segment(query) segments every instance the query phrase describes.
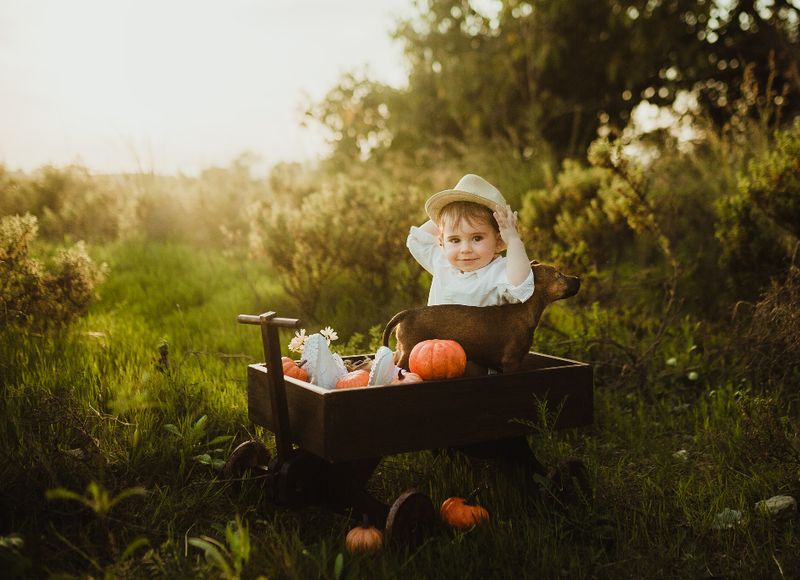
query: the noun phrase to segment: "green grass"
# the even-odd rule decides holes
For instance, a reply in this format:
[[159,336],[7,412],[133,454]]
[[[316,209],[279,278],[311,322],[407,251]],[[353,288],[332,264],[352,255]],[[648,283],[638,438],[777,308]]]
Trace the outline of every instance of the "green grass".
[[[703,369],[704,360],[689,352],[686,328],[680,327],[662,354],[680,359],[671,366],[658,362],[652,384],[623,386],[609,381],[610,370],[598,373],[595,425],[582,431],[552,432],[544,426],[531,427],[531,443],[545,464],[573,454],[586,460],[594,487],[592,500],[557,510],[539,501],[536,484],[483,463],[426,451],[384,458],[368,488],[389,503],[410,486],[422,488],[437,505],[448,496],[466,494],[481,482],[490,486],[479,498],[492,514],[491,526],[460,534],[440,528],[412,553],[390,547],[374,557],[350,556],[344,552],[344,537],[352,524],[346,518],[317,508],[293,511],[274,506],[257,480],[238,486],[220,479],[216,467],[237,443],[254,436],[272,445],[270,434],[252,425],[247,419],[246,364],[263,359],[258,329],[236,324],[235,315],[275,306],[282,315],[295,316],[274,282],[223,256],[182,246],[127,242],[94,249],[95,255],[108,262],[112,270],[90,315],[71,328],[45,336],[4,328],[0,348],[2,383],[0,443],[0,566],[12,574],[129,577],[217,577],[222,570],[245,577],[312,578],[343,578],[618,577],[791,576],[800,564],[797,517],[775,521],[755,514],[753,503],[777,494],[800,496],[800,449],[784,417],[797,417],[786,403],[762,397],[717,369]],[[554,354],[585,358],[578,347],[542,330],[541,344]],[[715,517],[726,508],[741,511],[744,517],[730,529],[714,529]],[[159,368],[159,344],[169,345],[169,369]],[[557,309],[550,321],[568,330],[569,314]],[[686,370],[702,368],[701,380],[686,382]],[[203,547],[214,546],[220,556],[208,560]]]

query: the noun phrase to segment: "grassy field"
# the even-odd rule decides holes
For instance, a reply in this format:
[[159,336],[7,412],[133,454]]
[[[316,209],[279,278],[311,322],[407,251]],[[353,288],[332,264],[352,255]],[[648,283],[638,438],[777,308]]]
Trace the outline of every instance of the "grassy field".
[[[350,578],[619,577],[794,577],[800,565],[800,529],[796,514],[776,519],[758,514],[753,504],[778,494],[800,496],[800,448],[784,402],[755,394],[748,383],[703,370],[686,382],[690,346],[683,342],[656,385],[622,388],[597,381],[595,425],[582,431],[553,432],[544,425],[531,425],[531,445],[545,465],[572,454],[585,459],[594,489],[591,499],[559,509],[539,501],[538,484],[480,463],[427,451],[384,458],[368,488],[389,503],[408,487],[418,486],[437,503],[487,483],[479,499],[493,514],[490,526],[461,533],[437,528],[422,546],[410,552],[390,547],[373,557],[347,555],[344,548],[345,533],[353,524],[344,517],[314,507],[294,512],[271,505],[258,481],[223,481],[218,468],[236,444],[255,436],[271,446],[271,436],[247,421],[246,365],[263,359],[258,331],[235,323],[236,314],[275,309],[287,317],[295,314],[277,286],[264,276],[247,275],[235,260],[183,246],[126,242],[93,249],[95,256],[110,263],[110,274],[89,316],[60,333],[46,335],[3,329],[0,351],[2,429],[0,437],[0,568],[12,576]],[[574,345],[569,349],[540,331],[552,354],[587,359]],[[159,346],[167,344],[169,367],[160,362]],[[555,326],[569,314],[555,309],[550,321]]]

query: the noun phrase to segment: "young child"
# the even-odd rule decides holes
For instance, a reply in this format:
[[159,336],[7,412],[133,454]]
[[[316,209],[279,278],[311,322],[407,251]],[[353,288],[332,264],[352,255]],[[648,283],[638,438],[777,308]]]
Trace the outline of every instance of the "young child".
[[[433,277],[427,305],[456,304],[484,306],[523,302],[532,296],[534,289],[534,280],[529,258],[517,230],[517,216],[498,189],[478,175],[468,174],[461,178],[454,188],[438,192],[426,201],[425,208],[430,220],[421,226],[411,228],[406,244],[412,255]],[[500,440],[465,445],[453,448],[472,457],[496,460],[510,468],[519,468],[529,475],[536,474],[544,476],[546,471],[533,454],[524,435]],[[500,256],[505,249],[506,257]]]
[[[517,231],[517,213],[513,212],[503,196],[493,185],[477,175],[468,174],[461,178],[455,188],[437,192],[426,201],[425,208],[430,220],[421,226],[411,228],[407,241],[408,248],[420,265],[433,275],[428,301],[428,305],[457,304],[484,306],[523,302],[533,294],[534,280],[527,253]],[[506,256],[500,254],[505,250]]]
[[[428,304],[458,304],[484,306],[526,301],[534,292],[534,280],[528,257],[517,230],[517,214],[513,212],[503,196],[493,185],[477,175],[468,174],[461,178],[455,188],[437,192],[426,201],[425,209],[431,219],[420,227],[412,227],[407,242],[412,255],[433,277]],[[313,383],[331,390],[346,371],[340,358],[330,352],[323,337],[312,334],[306,342],[302,356]],[[394,370],[391,350],[381,346],[375,357],[369,384],[383,384],[391,381]]]

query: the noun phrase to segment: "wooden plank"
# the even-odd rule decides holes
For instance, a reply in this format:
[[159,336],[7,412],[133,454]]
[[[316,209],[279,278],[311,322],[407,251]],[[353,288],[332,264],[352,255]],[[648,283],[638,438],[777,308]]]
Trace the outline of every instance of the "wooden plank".
[[267,372],[263,364],[250,364],[248,368],[247,395],[248,395],[248,415],[250,420],[256,424],[265,427],[271,431],[274,427],[271,417],[272,413],[266,376]]
[[[537,399],[547,401],[549,410],[561,409],[555,427],[559,429],[587,425],[593,421],[593,369],[587,364],[533,352],[526,359],[523,369],[515,373],[410,384],[329,391],[286,376],[285,383],[293,439],[309,451],[331,461],[340,461],[489,440],[530,432],[530,427],[515,421],[538,419]],[[251,420],[273,431],[275,423],[267,391],[266,368],[262,365],[250,365],[248,372],[248,406]]]
[[373,387],[355,392],[341,391],[327,398],[324,456],[329,460],[336,461],[486,441],[528,433],[530,427],[518,421],[538,419],[537,399],[547,401],[549,409],[555,410],[563,405],[555,426],[559,429],[591,424],[593,416],[593,402],[591,386],[591,367],[583,366],[539,370],[534,380],[528,373],[428,382],[404,386]]
[[[326,434],[323,428],[325,408],[323,394],[328,391],[289,377],[284,377],[286,399],[289,410],[293,441],[300,444],[309,451],[322,456],[324,452],[324,440]],[[248,366],[248,405],[249,417],[255,424],[260,425],[275,433],[277,425],[268,393],[267,368],[262,364],[254,364]]]

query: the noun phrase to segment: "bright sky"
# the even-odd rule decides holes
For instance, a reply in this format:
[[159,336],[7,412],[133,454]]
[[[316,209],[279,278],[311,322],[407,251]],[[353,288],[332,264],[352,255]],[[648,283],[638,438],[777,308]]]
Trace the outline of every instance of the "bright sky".
[[368,68],[370,77],[400,87],[405,81],[401,46],[389,38],[395,19],[410,12],[411,0],[1,0],[0,5],[0,162],[10,169],[30,170],[48,163],[59,165],[79,162],[97,172],[146,171],[193,174],[210,165],[225,165],[248,149],[262,158],[266,166],[280,160],[315,159],[325,151],[321,133],[300,128],[302,102],[322,98],[344,72]]

